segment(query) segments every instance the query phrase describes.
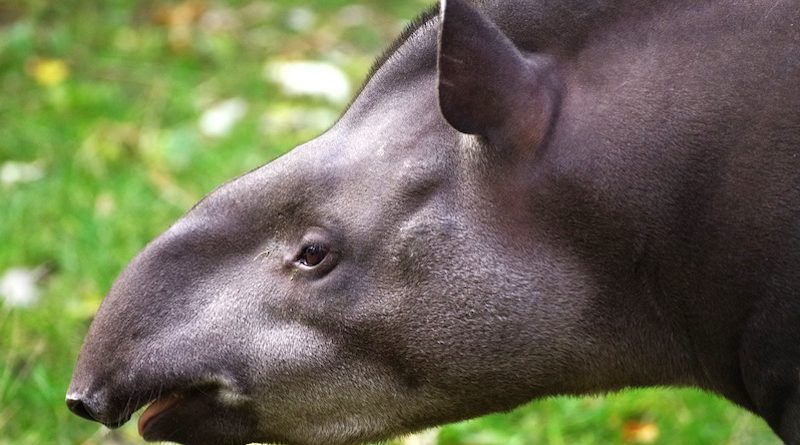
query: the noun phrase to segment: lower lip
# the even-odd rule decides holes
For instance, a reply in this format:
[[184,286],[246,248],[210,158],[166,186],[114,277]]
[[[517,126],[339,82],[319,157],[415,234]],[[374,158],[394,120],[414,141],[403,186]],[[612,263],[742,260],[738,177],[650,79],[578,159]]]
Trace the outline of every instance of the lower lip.
[[147,429],[150,424],[172,409],[172,408],[178,404],[182,397],[174,394],[171,394],[158,399],[149,405],[147,409],[142,413],[138,421],[138,432],[143,438]]

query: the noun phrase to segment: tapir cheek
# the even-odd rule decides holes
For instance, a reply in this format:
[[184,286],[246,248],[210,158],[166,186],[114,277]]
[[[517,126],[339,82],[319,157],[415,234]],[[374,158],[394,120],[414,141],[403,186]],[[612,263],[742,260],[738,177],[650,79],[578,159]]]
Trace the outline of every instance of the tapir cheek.
[[273,326],[259,329],[255,337],[253,355],[265,364],[266,368],[265,379],[271,382],[284,377],[288,378],[295,373],[303,371],[311,374],[316,370],[333,364],[337,346],[333,340],[310,328],[295,322],[288,322],[282,321]]

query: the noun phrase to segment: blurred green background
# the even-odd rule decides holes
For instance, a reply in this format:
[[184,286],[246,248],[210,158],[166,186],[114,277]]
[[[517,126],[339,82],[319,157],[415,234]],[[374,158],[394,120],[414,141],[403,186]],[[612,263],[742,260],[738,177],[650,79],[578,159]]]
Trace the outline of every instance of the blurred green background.
[[[0,291],[0,444],[141,444],[130,424],[116,433],[70,415],[62,403],[74,360],[93,313],[116,275],[139,249],[217,184],[264,163],[327,128],[345,106],[374,59],[411,18],[430,5],[420,0],[209,1],[62,0],[5,0],[0,3]],[[506,415],[495,415],[391,442],[408,444],[778,444],[763,422],[717,398],[692,390],[636,390],[604,397],[564,398],[537,401]]]

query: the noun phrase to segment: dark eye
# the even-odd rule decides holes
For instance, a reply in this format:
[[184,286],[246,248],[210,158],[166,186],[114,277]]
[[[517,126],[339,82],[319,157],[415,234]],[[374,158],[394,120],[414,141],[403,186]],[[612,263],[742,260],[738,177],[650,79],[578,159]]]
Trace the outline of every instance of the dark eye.
[[297,260],[299,264],[308,267],[313,267],[319,264],[324,260],[328,253],[327,247],[321,244],[309,244],[303,248]]

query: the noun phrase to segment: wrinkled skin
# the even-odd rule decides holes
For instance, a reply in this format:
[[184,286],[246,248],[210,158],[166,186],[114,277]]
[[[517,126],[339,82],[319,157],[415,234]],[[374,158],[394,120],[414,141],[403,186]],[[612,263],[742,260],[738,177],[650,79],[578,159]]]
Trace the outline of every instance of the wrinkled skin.
[[[326,133],[269,164],[218,188],[142,251],[119,277],[94,320],[80,355],[67,398],[72,411],[115,427],[148,402],[158,400],[139,422],[144,438],[193,444],[242,444],[256,441],[298,444],[352,444],[506,409],[543,395],[584,393],[647,385],[692,385],[713,391],[764,417],[785,443],[800,444],[800,165],[800,12],[791,1],[490,1],[477,5],[450,0],[439,15],[426,16],[380,67],[340,121]],[[307,245],[323,248],[319,265],[304,264]]]

